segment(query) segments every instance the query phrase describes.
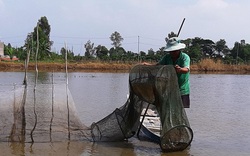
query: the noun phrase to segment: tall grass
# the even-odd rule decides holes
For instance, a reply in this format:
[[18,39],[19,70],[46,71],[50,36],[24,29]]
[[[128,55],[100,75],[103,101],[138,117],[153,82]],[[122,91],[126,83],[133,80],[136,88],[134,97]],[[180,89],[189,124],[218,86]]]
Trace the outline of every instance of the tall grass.
[[191,70],[198,71],[250,71],[250,66],[248,65],[240,65],[224,64],[221,60],[205,59],[204,59],[199,62],[199,63],[191,65]]
[[[129,70],[139,62],[121,62],[113,61],[115,62],[110,61],[106,62],[96,61],[84,61],[82,62],[69,62],[68,65],[68,69],[71,70],[75,71],[86,70],[90,70],[113,71],[124,70],[128,71]],[[210,59],[204,59],[198,63],[194,64],[191,65],[191,71],[209,71],[211,72],[230,71],[228,72],[235,71],[250,72],[250,66],[248,65],[239,65],[225,64],[220,60],[214,61],[216,60]],[[59,62],[38,62],[38,66],[39,70],[56,71],[61,71],[65,70],[65,62],[61,62],[57,61]],[[10,71],[19,70],[24,70],[24,62],[8,62],[0,61],[0,70]],[[29,64],[29,68],[27,69],[31,70],[35,69],[35,62],[30,62]]]

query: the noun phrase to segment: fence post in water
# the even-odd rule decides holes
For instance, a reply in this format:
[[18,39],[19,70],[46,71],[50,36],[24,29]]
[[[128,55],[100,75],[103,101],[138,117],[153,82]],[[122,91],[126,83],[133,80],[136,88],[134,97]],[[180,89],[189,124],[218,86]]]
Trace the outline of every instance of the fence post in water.
[[67,61],[67,45],[65,42],[65,66],[66,80],[66,89],[67,103],[67,109],[68,113],[67,111],[68,115],[68,118],[67,116],[68,120],[68,138],[70,141],[70,115],[69,112],[70,114],[69,105],[68,101],[69,103],[68,94],[68,76]]
[[39,21],[37,24],[37,42],[36,57],[35,56],[36,68],[35,80],[34,93],[34,109],[33,109],[35,117],[35,123],[32,129],[30,134],[32,142],[33,144],[34,140],[33,137],[33,133],[35,129],[37,124],[37,120],[36,107],[36,90],[38,75],[37,59],[39,47],[39,34],[38,30],[39,26]]

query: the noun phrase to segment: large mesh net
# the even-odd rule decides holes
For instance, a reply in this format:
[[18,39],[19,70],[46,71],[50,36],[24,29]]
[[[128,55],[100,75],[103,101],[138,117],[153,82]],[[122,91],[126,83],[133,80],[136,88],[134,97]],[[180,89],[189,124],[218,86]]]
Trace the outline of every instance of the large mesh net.
[[0,103],[0,141],[7,142],[5,141],[20,142],[55,142],[67,140],[93,140],[89,137],[90,135],[90,129],[81,123],[78,117],[73,100],[69,91],[66,84],[41,84],[34,86],[21,86],[23,85],[5,86],[5,90],[1,92]]
[[193,133],[191,129],[184,109],[182,103],[176,74],[173,66],[148,66],[138,65],[133,68],[130,72],[129,77],[130,93],[129,98],[125,104],[121,108],[117,109],[112,113],[101,121],[92,124],[92,135],[95,141],[108,141],[121,140],[126,139],[134,135],[140,126],[140,118],[143,109],[149,104],[151,104],[155,106],[157,110],[160,117],[162,128],[160,132],[160,145],[163,151],[178,151],[183,150],[188,147],[191,142],[193,137]]
[[23,142],[55,142],[68,140],[83,141],[122,141],[135,135],[139,128],[142,111],[148,105],[154,105],[160,117],[161,126],[159,143],[162,150],[167,152],[183,150],[191,143],[193,135],[184,109],[182,105],[177,79],[173,66],[147,66],[137,65],[129,72],[129,97],[123,106],[114,110],[113,112],[101,120],[94,123],[89,127],[85,126],[78,117],[74,102],[67,85],[65,84],[38,84],[25,86],[23,85],[15,85],[5,86],[1,88],[0,105],[0,141]]

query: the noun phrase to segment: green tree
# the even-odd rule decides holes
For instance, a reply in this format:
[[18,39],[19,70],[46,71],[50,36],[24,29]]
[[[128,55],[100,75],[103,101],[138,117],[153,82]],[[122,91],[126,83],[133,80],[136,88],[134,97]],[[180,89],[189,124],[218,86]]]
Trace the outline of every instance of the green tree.
[[114,48],[113,46],[112,49],[111,47],[109,51],[110,57],[112,60],[121,60],[125,57],[123,56],[126,56],[126,50],[125,52],[124,48],[120,47]]
[[177,37],[177,33],[176,35],[173,31],[169,33],[167,37],[165,37],[165,41],[167,42],[169,38],[176,37]]
[[23,47],[20,47],[16,49],[16,51],[15,55],[18,59],[19,57],[19,60],[25,60],[26,58],[26,52]]
[[148,55],[150,56],[154,56],[155,53],[153,49],[151,47],[148,51]]
[[118,59],[123,60],[127,59],[126,58],[127,53],[126,52],[124,48],[123,47],[119,47],[115,50],[117,51]]
[[237,64],[241,62],[249,63],[250,57],[250,44],[245,44],[244,42],[238,43],[240,42],[235,42],[233,49],[231,51],[231,56],[234,58],[235,62],[233,63]]
[[160,49],[156,51],[155,59],[154,60],[158,62],[159,61],[160,61],[162,57],[167,53],[164,51],[165,47],[160,47],[162,48],[158,48]]
[[239,42],[235,42],[234,45],[234,46],[231,50],[231,54],[230,54],[235,60],[238,56],[239,51],[241,48],[241,46]]
[[229,51],[229,49],[227,45],[226,46],[226,41],[223,39],[221,39],[215,43],[215,48],[218,52],[218,55],[216,55],[220,57],[228,53]]
[[72,51],[68,50],[66,50],[63,46],[60,51],[61,54],[64,60],[65,58],[66,60],[65,56],[67,52],[67,60],[73,60],[74,56],[74,53]]
[[186,48],[184,51],[190,56],[191,62],[192,63],[198,62],[202,57],[201,48],[199,44],[197,44]]
[[202,42],[200,44],[202,51],[204,56],[208,55],[211,56],[215,48],[214,49],[215,45],[214,42],[212,40],[206,39],[204,40],[202,40]]
[[[44,15],[44,17],[42,17],[38,20],[37,25],[38,26],[34,27],[34,31],[28,34],[26,39],[24,47],[26,47],[26,49],[32,49],[31,52],[31,58],[34,59],[35,53],[37,47],[37,43],[39,45],[38,56],[38,60],[44,60],[50,58],[51,53],[50,55],[51,46],[53,45],[53,41],[50,41],[50,33],[51,29],[47,19]],[[38,36],[38,41],[37,38],[37,34]]]
[[109,49],[109,56],[111,59],[112,60],[117,60],[117,52],[114,47],[113,47]]
[[98,58],[102,59],[106,59],[108,56],[109,51],[108,50],[105,46],[98,45],[96,48],[96,54]]
[[173,31],[168,34],[168,38],[177,37],[177,33],[176,35]]
[[[30,49],[31,52],[30,53],[30,58],[31,60],[35,58],[35,52],[34,54],[35,47],[35,43],[33,41],[33,32],[31,33],[29,33],[26,38],[24,47],[25,53],[25,57]],[[26,60],[26,57],[25,58]]]
[[[199,37],[196,37],[192,39],[188,39],[184,41],[185,44],[186,42],[187,48],[191,48],[191,49],[189,49],[190,51],[192,48],[198,50],[199,48],[200,50],[200,52],[205,58],[207,55],[210,56],[213,54],[214,50],[214,42],[210,40],[206,39],[203,39]],[[196,56],[199,56],[200,57],[201,55],[196,54]],[[199,58],[196,58],[197,62],[199,59]],[[197,54],[197,51],[196,52]]]
[[244,60],[245,65],[246,63],[247,65],[250,61],[250,44],[247,44],[243,46],[243,51],[241,55],[240,53],[240,57]]
[[95,50],[94,43],[91,43],[91,41],[89,39],[85,45],[84,44],[85,50],[85,56],[88,57],[94,57],[95,53]]
[[134,60],[132,61],[138,60],[138,54],[131,51],[127,51],[127,54],[126,55],[128,60]]
[[122,37],[119,32],[115,31],[115,32],[111,34],[110,39],[112,41],[111,45],[113,45],[115,49],[121,46],[122,44],[121,43],[124,39]]
[[11,45],[9,42],[7,46],[5,46],[4,51],[5,55],[8,55],[11,59],[13,57],[14,53],[14,49]]

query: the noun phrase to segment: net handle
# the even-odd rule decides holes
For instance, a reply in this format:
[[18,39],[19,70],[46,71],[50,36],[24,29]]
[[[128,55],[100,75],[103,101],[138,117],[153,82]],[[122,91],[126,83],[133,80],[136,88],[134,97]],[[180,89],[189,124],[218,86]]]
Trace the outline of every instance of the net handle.
[[180,32],[185,21],[185,18],[184,18],[178,32],[177,37],[179,37]]
[[145,111],[143,115],[142,121],[140,123],[137,133],[137,138],[140,139],[139,135],[140,131],[141,128],[144,120],[150,104],[149,102],[148,104]]

